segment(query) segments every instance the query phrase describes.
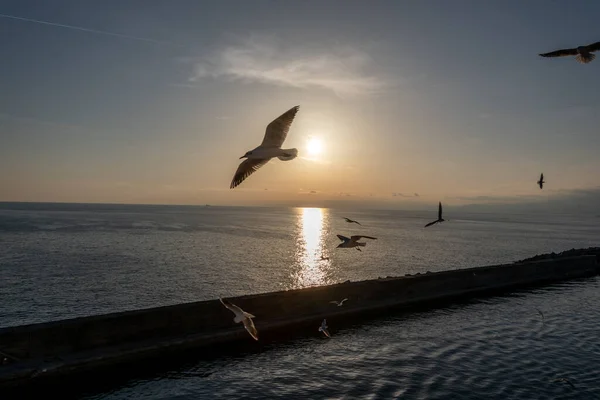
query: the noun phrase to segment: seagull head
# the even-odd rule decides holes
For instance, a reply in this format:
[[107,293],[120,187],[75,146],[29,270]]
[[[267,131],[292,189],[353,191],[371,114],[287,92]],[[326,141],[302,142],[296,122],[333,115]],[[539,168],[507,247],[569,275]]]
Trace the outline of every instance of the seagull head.
[[240,159],[244,158],[248,158],[252,153],[253,152],[250,151],[246,152],[242,157],[241,155]]

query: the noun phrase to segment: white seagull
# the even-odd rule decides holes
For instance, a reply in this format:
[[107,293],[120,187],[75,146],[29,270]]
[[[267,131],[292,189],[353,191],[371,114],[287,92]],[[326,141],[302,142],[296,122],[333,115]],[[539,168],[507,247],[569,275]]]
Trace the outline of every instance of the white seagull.
[[580,46],[574,48],[562,49],[551,52],[540,54],[539,55],[543,57],[554,57],[575,56],[576,60],[582,64],[586,64],[594,60],[596,56],[591,53],[600,50],[600,42],[596,42],[588,45]]
[[358,235],[354,235],[349,238],[338,234],[337,236],[342,242],[336,247],[339,248],[350,248],[354,247],[358,250],[361,251],[359,247],[357,246],[366,246],[366,242],[357,242],[362,238],[374,239],[378,239],[374,237]]
[[248,332],[254,339],[258,341],[258,333],[256,328],[254,325],[252,318],[255,318],[255,316],[242,310],[241,308],[233,304],[226,300],[219,298],[221,302],[224,306],[235,314],[234,322],[237,323],[243,322],[245,328]]
[[324,333],[326,337],[330,338],[331,337],[328,331],[328,327],[326,323],[326,319],[324,319],[321,325],[318,330]]
[[335,300],[329,302],[338,306],[342,306],[345,301],[349,299],[347,298],[342,299],[344,300],[339,301]]
[[232,180],[230,187],[232,189],[239,185],[249,176],[267,163],[272,158],[276,157],[283,161],[287,161],[292,160],[297,157],[299,151],[295,148],[289,149],[280,149],[287,136],[291,124],[295,116],[299,109],[299,106],[295,106],[271,122],[267,127],[262,144],[250,151],[248,151],[239,159],[246,158],[238,167]]

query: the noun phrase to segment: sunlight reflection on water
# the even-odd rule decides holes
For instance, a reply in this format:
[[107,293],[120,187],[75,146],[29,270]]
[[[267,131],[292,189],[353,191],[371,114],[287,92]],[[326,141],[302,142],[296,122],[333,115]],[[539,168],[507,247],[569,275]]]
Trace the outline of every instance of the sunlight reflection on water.
[[296,233],[296,263],[295,267],[292,271],[292,288],[298,288],[319,285],[328,284],[330,280],[328,277],[331,266],[331,262],[325,253],[324,236],[325,227],[328,223],[327,209],[315,208],[297,208]]

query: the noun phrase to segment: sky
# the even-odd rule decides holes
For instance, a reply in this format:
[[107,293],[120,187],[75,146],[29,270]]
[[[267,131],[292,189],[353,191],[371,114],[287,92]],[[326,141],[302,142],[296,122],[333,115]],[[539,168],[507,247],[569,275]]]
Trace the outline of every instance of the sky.
[[[600,3],[587,1],[507,0],[500,2],[428,0],[416,1],[306,1],[78,0],[0,0],[0,201],[88,202],[119,203],[329,206],[353,204],[406,208],[435,204],[513,205],[523,203],[569,203],[570,197],[596,205],[600,199],[600,134],[595,117],[600,111],[600,59],[584,66],[572,58],[543,58],[537,54],[600,41],[596,18],[600,13]],[[228,188],[242,155],[261,143],[267,124],[295,105],[300,107],[283,147],[299,149],[299,157],[291,161],[272,160],[234,189]],[[536,183],[542,171],[547,183],[541,191]]]

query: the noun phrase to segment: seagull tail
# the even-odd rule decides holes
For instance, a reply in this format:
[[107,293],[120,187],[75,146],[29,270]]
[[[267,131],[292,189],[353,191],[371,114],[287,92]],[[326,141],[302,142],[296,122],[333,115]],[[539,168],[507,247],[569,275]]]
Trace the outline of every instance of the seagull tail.
[[284,161],[289,161],[295,159],[298,155],[298,150],[295,148],[291,149],[282,149],[283,154],[280,156],[278,156],[278,159]]
[[585,54],[579,54],[576,56],[576,60],[581,63],[585,64],[590,62],[596,58],[595,54],[589,53]]

